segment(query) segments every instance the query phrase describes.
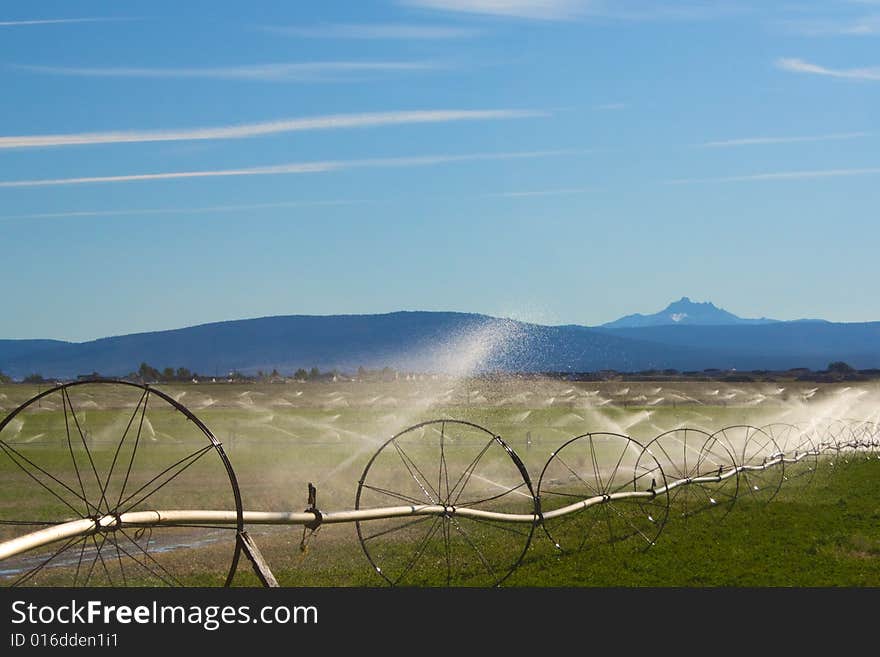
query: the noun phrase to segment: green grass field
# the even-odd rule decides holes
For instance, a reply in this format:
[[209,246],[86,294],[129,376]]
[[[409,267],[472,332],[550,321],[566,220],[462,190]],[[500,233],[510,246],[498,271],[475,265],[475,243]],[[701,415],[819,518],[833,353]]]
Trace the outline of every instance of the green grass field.
[[[661,432],[685,426],[711,432],[728,425],[823,421],[826,430],[836,418],[876,419],[877,386],[686,383],[574,383],[552,380],[427,380],[369,383],[245,385],[207,384],[156,387],[192,410],[221,442],[233,465],[246,510],[302,511],[305,507],[307,482],[318,485],[318,507],[326,511],[352,509],[364,468],[389,437],[415,423],[436,418],[458,419],[482,425],[505,440],[521,458],[535,488],[547,458],[568,439],[587,432],[623,433],[644,444]],[[561,554],[538,526],[520,566],[503,582],[507,586],[596,586],[880,585],[880,498],[872,488],[880,475],[880,463],[860,455],[834,465],[824,464],[808,486],[793,467],[775,499],[769,505],[742,494],[730,512],[716,507],[683,519],[675,503],[657,544],[645,551],[646,541],[624,540],[610,545],[591,537],[578,552]],[[7,539],[42,526],[11,524],[19,521],[50,522],[127,509],[232,509],[234,500],[227,472],[202,432],[171,406],[154,397],[144,414],[139,388],[71,388],[67,401],[56,392],[9,421],[0,436],[7,449],[0,453],[0,536]],[[360,506],[371,507],[426,501],[425,496],[480,502],[480,508],[530,513],[531,500],[518,469],[487,433],[448,424],[429,426],[401,437],[402,455],[387,446],[370,467]],[[234,531],[202,526],[94,536],[75,544],[21,583],[28,585],[70,584],[72,575],[91,584],[222,584],[234,546]],[[362,523],[374,559],[386,575],[406,585],[486,585],[486,571],[503,574],[518,561],[529,529],[459,519],[455,523],[426,520],[411,527],[400,521]],[[354,525],[324,525],[301,552],[301,527],[250,527],[253,536],[283,586],[356,586],[385,584],[362,551]],[[13,583],[64,545],[0,562],[0,582]],[[0,418],[39,391],[35,386],[0,386]],[[606,524],[609,508],[583,511],[566,527],[571,535]],[[488,439],[492,445],[469,476],[459,478]],[[234,583],[251,586],[257,582],[243,561]],[[197,461],[174,476],[176,464],[189,457]],[[429,537],[417,562],[409,564],[425,536]],[[644,516],[641,509],[620,505],[624,512]],[[497,490],[515,491],[493,500]],[[126,571],[123,561],[137,564]]]
[[[633,543],[602,545],[574,554],[560,554],[538,527],[521,566],[504,582],[504,586],[537,587],[598,586],[602,587],[677,586],[880,586],[880,497],[876,491],[880,475],[880,461],[858,460],[821,471],[809,485],[801,481],[783,487],[776,498],[764,507],[741,498],[726,517],[712,509],[685,519],[670,517],[656,545],[648,549]],[[357,544],[343,536],[316,536],[304,556],[298,549],[299,532],[289,531],[283,536],[266,535],[264,551],[279,581],[286,586],[382,585],[385,581],[373,572]],[[437,567],[427,585],[445,585],[442,568]],[[344,534],[347,528],[322,528]]]

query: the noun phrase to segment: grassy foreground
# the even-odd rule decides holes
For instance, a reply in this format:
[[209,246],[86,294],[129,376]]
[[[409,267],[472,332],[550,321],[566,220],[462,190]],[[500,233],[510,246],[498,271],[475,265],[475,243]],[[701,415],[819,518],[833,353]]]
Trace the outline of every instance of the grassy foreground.
[[[731,512],[723,517],[715,508],[686,519],[670,517],[656,546],[646,551],[627,543],[597,546],[583,552],[559,555],[539,528],[521,566],[505,581],[504,586],[530,587],[751,586],[880,586],[880,460],[861,457],[847,464],[825,465],[808,485],[803,479],[785,482],[777,497],[764,507],[741,497]],[[378,586],[384,583],[372,570],[354,541],[313,539],[309,552],[302,556],[297,546],[299,534],[288,530],[286,541],[264,537],[266,554],[282,586]],[[253,583],[243,566],[237,583]],[[438,571],[435,585],[443,585],[443,575]],[[345,535],[346,528],[328,528]]]
[[[404,381],[378,385],[357,384],[285,386],[189,385],[165,390],[191,407],[221,441],[235,468],[246,510],[302,510],[307,481],[318,484],[318,505],[324,510],[353,509],[355,488],[369,459],[388,436],[418,421],[440,417],[475,421],[502,435],[522,458],[534,485],[549,454],[573,436],[588,431],[624,432],[645,444],[663,430],[684,426],[712,430],[738,423],[758,425],[816,418],[876,418],[877,390],[845,386],[769,388],[763,384],[740,384],[736,387],[633,385],[544,381],[430,383]],[[559,554],[539,527],[520,566],[503,586],[880,586],[880,461],[860,455],[849,463],[825,464],[810,484],[792,477],[768,506],[760,506],[743,493],[730,514],[717,507],[685,520],[672,512],[656,546],[645,552],[636,541],[596,546],[576,554]],[[0,439],[96,501],[104,497],[98,485],[108,486],[112,506],[151,509],[230,509],[233,505],[228,475],[213,451],[178,477],[162,477],[163,468],[206,444],[205,438],[177,412],[152,402],[140,440],[119,441],[139,407],[140,389],[75,389],[66,402],[57,392],[6,425]],[[82,548],[78,543],[24,585],[63,586],[81,561],[91,577],[89,585],[118,585],[114,563],[127,556],[152,568],[158,559],[186,586],[222,584],[235,544],[233,531],[208,527],[91,537]],[[353,524],[323,526],[304,553],[299,548],[301,527],[249,527],[282,586],[384,586],[361,550]],[[68,508],[35,481],[8,453],[0,462],[0,539],[28,531],[13,521],[59,521],[83,515],[73,489],[60,492],[78,508]],[[504,530],[467,525],[486,557],[503,565],[514,562],[523,548]],[[440,533],[409,580],[421,586],[445,586],[446,568]],[[387,575],[390,561],[407,562],[428,523],[408,533],[389,534],[378,559]],[[368,480],[401,492],[396,476],[413,483],[400,459],[389,450],[390,462],[378,458]],[[52,545],[43,552],[0,564],[0,585],[9,583],[57,549]],[[505,455],[498,464],[487,457],[479,473],[512,489],[511,465]],[[0,416],[37,392],[25,386],[1,386]],[[171,482],[139,503],[116,504],[118,487],[127,492],[149,487],[154,477]],[[409,457],[417,456],[437,438],[429,432],[405,445]],[[467,567],[481,571],[472,551],[459,544],[452,549]],[[239,565],[235,585],[258,585],[246,562]],[[127,585],[154,585],[157,579],[129,569]],[[445,459],[455,475],[471,458],[465,453],[454,459],[451,447]],[[70,444],[65,406],[77,410]],[[107,545],[111,560],[98,560],[106,537]],[[472,444],[456,434],[462,449]],[[119,447],[120,467],[112,467]]]

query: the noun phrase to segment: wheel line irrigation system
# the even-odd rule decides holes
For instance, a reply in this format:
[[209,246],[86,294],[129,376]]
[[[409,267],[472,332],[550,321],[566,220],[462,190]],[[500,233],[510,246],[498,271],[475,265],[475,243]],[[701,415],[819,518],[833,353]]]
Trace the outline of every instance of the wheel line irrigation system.
[[[162,584],[180,585],[181,581],[156,560],[159,553],[130,536],[165,528],[228,528],[235,539],[224,584],[231,585],[243,553],[264,586],[278,585],[269,565],[245,527],[260,525],[303,526],[303,540],[324,525],[354,523],[362,549],[375,571],[391,585],[408,583],[419,568],[446,568],[446,584],[499,585],[519,566],[538,527],[560,551],[575,551],[598,542],[632,539],[654,546],[672,509],[683,517],[715,506],[728,512],[740,494],[768,503],[791,476],[813,477],[821,461],[856,454],[875,457],[880,443],[880,425],[869,421],[831,421],[806,427],[789,424],[728,426],[713,433],[683,427],[662,433],[644,444],[618,433],[587,433],[570,438],[550,455],[535,486],[521,458],[500,436],[476,424],[454,419],[431,420],[406,428],[382,444],[367,464],[359,481],[354,510],[322,511],[316,506],[315,489],[310,485],[309,507],[303,511],[245,511],[235,471],[219,440],[189,409],[153,386],[113,380],[89,380],[60,385],[31,398],[0,421],[0,450],[38,494],[48,492],[78,513],[37,521],[0,515],[0,525],[25,525],[32,530],[0,542],[0,574],[8,561],[59,543],[61,548],[19,570],[8,570],[13,585],[32,584],[37,573],[59,564],[59,555],[80,549],[74,584],[88,585],[93,570],[102,568],[115,586],[102,553],[105,543],[114,546],[122,581],[126,581],[123,561],[129,560]],[[143,434],[149,400],[183,416],[205,445],[171,465],[134,492],[123,497]],[[105,478],[98,474],[90,446],[69,393],[89,390],[99,394],[107,389],[132,393],[137,401]],[[80,492],[26,455],[21,443],[4,438],[14,421],[51,399],[59,400],[66,432],[58,444],[67,445]],[[170,509],[150,507],[150,497],[207,453],[214,453],[228,481],[230,509]],[[511,553],[496,555],[497,543],[483,543],[474,526],[508,536]],[[396,553],[375,543],[415,531],[414,546]],[[101,496],[87,494],[83,478],[89,474],[76,454],[87,454]],[[108,490],[115,467],[121,470],[128,469],[115,505]],[[452,449],[475,445],[459,470],[450,465]],[[96,552],[87,577],[80,574],[89,540]],[[412,455],[422,449],[437,455],[428,477],[425,462]],[[480,480],[486,482],[475,500],[469,497]],[[66,501],[85,502],[82,512]],[[381,504],[376,500],[394,500],[405,503]],[[122,446],[132,451],[127,460]]]

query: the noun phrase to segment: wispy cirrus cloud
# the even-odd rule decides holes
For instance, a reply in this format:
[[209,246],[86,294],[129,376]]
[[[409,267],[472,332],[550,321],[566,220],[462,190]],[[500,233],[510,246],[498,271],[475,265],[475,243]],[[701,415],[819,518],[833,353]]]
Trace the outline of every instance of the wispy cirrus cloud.
[[350,61],[334,61],[291,63],[276,63],[223,67],[189,68],[113,67],[68,67],[15,64],[8,68],[44,74],[85,77],[195,79],[211,79],[280,82],[304,82],[343,78],[347,76],[377,73],[395,73],[439,69],[448,67],[437,62],[421,61],[381,61],[354,60]]
[[483,30],[454,26],[402,23],[366,24],[336,23],[303,26],[260,26],[263,31],[280,35],[307,38],[342,39],[385,40],[442,40],[474,37],[483,33]]
[[10,27],[31,26],[64,24],[87,23],[139,20],[134,18],[96,17],[85,17],[81,18],[66,18],[44,19],[19,20],[9,21],[0,21],[0,27]]
[[0,220],[11,220],[69,218],[104,217],[152,215],[207,214],[286,208],[336,206],[355,205],[376,203],[372,200],[362,199],[342,200],[298,201],[244,204],[220,205],[193,207],[139,208],[124,208],[108,210],[76,210],[60,212],[47,212],[17,215],[0,216]]
[[104,183],[117,183],[224,177],[305,174],[335,172],[363,168],[386,168],[424,166],[478,161],[524,159],[569,155],[585,151],[570,150],[552,150],[417,156],[290,163],[278,165],[232,169],[167,172],[64,178],[0,181],[0,188],[17,188],[63,186]]
[[[303,208],[366,205],[387,202],[395,200],[384,196],[381,200],[373,199],[346,199],[303,201],[284,201],[280,202],[218,205],[191,207],[139,208],[98,209],[75,210],[56,212],[42,212],[26,214],[0,216],[0,220],[61,219],[154,215],[190,215],[239,212],[291,208]],[[595,191],[589,188],[561,188],[556,189],[525,191],[511,191],[487,193],[478,196],[485,198],[507,198],[534,197],[579,194]]]
[[791,180],[804,180],[847,177],[880,175],[880,167],[875,168],[856,168],[770,172],[744,175],[702,178],[694,178],[676,179],[665,181],[665,184],[678,185],[708,183],[718,183],[741,182]]
[[859,37],[880,35],[880,15],[869,15],[842,20],[834,19],[792,20],[783,22],[783,27],[787,32],[808,37],[823,37],[846,36]]
[[775,61],[776,67],[789,72],[859,80],[880,81],[880,67],[857,68],[843,69],[832,69],[797,58],[780,58]]
[[398,0],[398,4],[450,12],[491,15],[552,21],[565,20],[577,17],[592,3],[587,0]]
[[523,190],[500,192],[487,193],[483,195],[487,197],[504,198],[539,197],[548,196],[556,196],[580,194],[587,193],[593,191],[589,188],[558,188],[556,189],[528,190]]
[[721,0],[686,0],[674,2],[659,2],[655,0],[398,0],[398,4],[414,7],[452,12],[553,22],[592,18],[632,21],[677,20],[703,20],[721,18],[750,11],[739,3]]
[[593,17],[631,21],[701,21],[725,19],[755,12],[755,8],[736,0],[690,0],[675,2],[659,2],[655,0],[606,0],[589,3],[585,10],[586,14]]
[[294,132],[391,126],[396,125],[520,119],[547,116],[547,112],[509,109],[459,110],[430,110],[402,111],[350,114],[340,114],[214,127],[202,127],[178,130],[118,131],[108,132],[11,136],[0,136],[0,149],[14,149],[84,145],[205,140],[239,139]]
[[840,140],[847,140],[871,137],[873,133],[863,132],[854,132],[850,133],[838,133],[822,135],[804,136],[776,137],[757,137],[722,140],[704,142],[704,143],[697,145],[704,148],[720,148],[757,145],[785,144],[790,143],[831,141]]

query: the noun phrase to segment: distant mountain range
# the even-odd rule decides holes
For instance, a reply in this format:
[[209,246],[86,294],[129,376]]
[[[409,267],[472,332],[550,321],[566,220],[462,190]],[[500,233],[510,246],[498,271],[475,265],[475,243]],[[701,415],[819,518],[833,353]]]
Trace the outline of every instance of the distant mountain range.
[[680,300],[670,303],[665,309],[653,314],[645,315],[639,313],[628,315],[614,321],[602,325],[602,328],[631,328],[668,325],[700,325],[704,326],[727,325],[752,325],[773,323],[778,321],[766,318],[752,319],[741,318],[723,309],[716,307],[712,302],[694,302],[683,296]]
[[35,372],[47,377],[70,378],[96,371],[106,376],[121,376],[137,370],[142,361],[156,367],[185,367],[206,376],[223,376],[234,369],[244,373],[276,369],[283,373],[315,366],[323,370],[391,367],[399,370],[464,373],[489,371],[554,372],[580,372],[604,370],[633,371],[674,368],[679,370],[825,368],[830,361],[844,360],[857,369],[880,368],[880,322],[846,323],[742,319],[709,303],[695,303],[685,297],[655,315],[631,315],[598,327],[537,325],[475,314],[448,312],[398,312],[378,315],[282,316],[220,322],[173,330],[126,335],[79,343],[48,340],[0,340],[0,371],[19,379]]

